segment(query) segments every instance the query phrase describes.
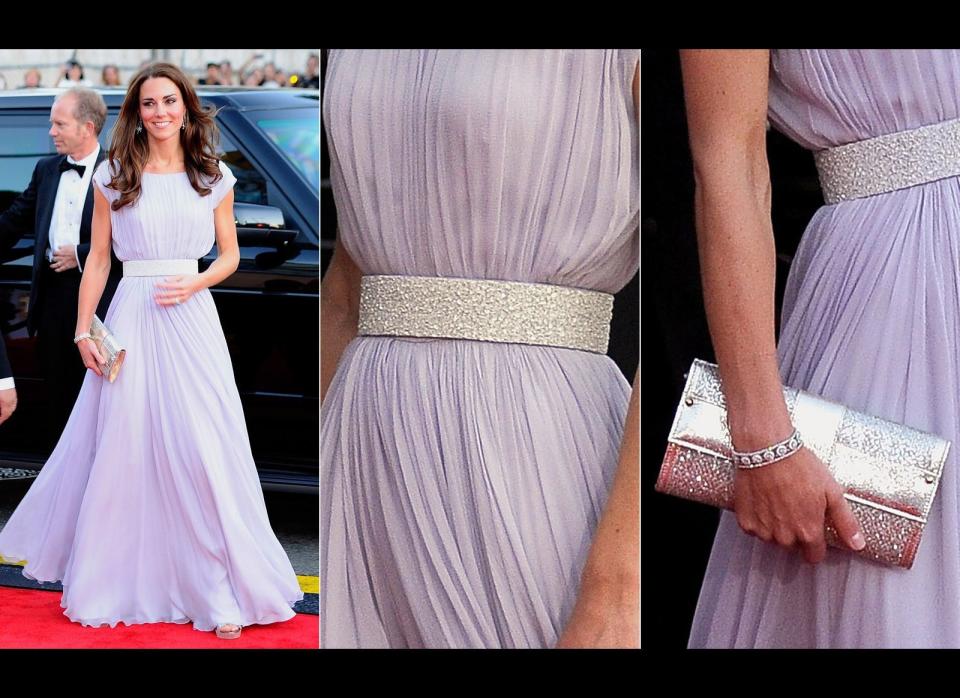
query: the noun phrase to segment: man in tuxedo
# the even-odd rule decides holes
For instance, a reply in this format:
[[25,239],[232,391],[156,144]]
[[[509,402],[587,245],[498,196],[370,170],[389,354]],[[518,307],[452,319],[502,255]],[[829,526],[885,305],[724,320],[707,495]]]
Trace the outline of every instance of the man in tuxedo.
[[[28,187],[0,217],[0,250],[12,247],[21,237],[33,232],[35,240],[32,279],[27,322],[30,335],[38,334],[38,347],[50,406],[48,432],[52,445],[59,437],[75,401],[86,370],[73,342],[82,269],[90,248],[93,201],[92,173],[107,154],[100,148],[98,137],[106,118],[106,106],[100,94],[88,88],[74,87],[59,95],[51,110],[49,133],[59,154],[38,160]],[[121,265],[113,256],[111,274],[97,310],[98,315],[103,319],[121,274]]]

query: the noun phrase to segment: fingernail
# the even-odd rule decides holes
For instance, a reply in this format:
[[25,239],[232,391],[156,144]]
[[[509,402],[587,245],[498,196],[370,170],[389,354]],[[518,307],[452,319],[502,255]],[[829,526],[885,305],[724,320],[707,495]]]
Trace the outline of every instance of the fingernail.
[[852,541],[854,549],[859,551],[866,547],[866,543],[865,538],[861,532],[857,532],[852,538]]

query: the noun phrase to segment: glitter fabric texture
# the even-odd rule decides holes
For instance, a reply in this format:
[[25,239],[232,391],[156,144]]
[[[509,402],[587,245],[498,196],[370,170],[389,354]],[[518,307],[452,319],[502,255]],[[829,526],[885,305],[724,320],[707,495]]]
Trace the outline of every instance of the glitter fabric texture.
[[951,120],[914,129],[883,135],[815,152],[815,159],[825,200],[828,204],[885,193],[955,176],[960,175],[960,120]]
[[[879,509],[854,501],[850,501],[851,510],[857,519],[868,545],[861,554],[878,562],[908,568],[912,566],[924,527],[924,523],[904,517],[897,516]],[[846,549],[832,525],[826,525],[826,544],[839,548]]]
[[[860,554],[876,561],[907,568],[912,566],[920,539],[939,481],[950,443],[940,438],[908,427],[850,410],[822,398],[787,388],[788,406],[798,432],[816,434],[806,445],[823,460],[842,487],[860,523],[868,545]],[[693,363],[669,439],[668,447],[657,483],[657,491],[732,510],[735,467],[717,367],[698,360]],[[844,547],[828,530],[828,542],[838,547]]]
[[376,335],[453,338],[562,347],[606,354],[614,296],[602,292],[545,284],[457,278],[373,275],[362,277],[358,329],[359,335]]

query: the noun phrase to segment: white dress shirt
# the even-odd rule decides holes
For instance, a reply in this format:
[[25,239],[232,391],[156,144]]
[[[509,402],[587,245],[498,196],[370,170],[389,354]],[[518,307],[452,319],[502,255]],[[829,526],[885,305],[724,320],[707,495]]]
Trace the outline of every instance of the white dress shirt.
[[[86,168],[82,177],[74,170],[67,170],[61,174],[51,219],[51,224],[48,234],[49,247],[47,251],[49,261],[53,261],[52,252],[62,245],[70,244],[74,245],[78,268],[82,271],[76,247],[79,243],[79,232],[83,209],[100,148],[99,142],[94,150],[82,160],[76,162],[71,156],[67,157],[68,162],[79,164]],[[14,377],[0,378],[0,390],[15,388]]]
[[49,245],[48,260],[53,262],[53,252],[62,245],[74,245],[78,268],[82,273],[82,268],[76,248],[79,243],[79,233],[85,201],[100,148],[99,142],[94,150],[82,160],[76,162],[71,156],[66,157],[68,162],[82,165],[86,168],[82,177],[74,170],[67,170],[61,173],[52,215],[48,237]]

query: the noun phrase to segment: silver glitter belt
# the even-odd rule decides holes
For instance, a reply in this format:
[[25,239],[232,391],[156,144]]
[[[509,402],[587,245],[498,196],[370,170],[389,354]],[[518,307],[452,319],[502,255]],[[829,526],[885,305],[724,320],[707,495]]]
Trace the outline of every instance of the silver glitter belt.
[[815,159],[826,204],[885,193],[960,175],[960,118],[904,131],[884,135],[815,152]]
[[160,276],[190,274],[198,274],[198,260],[190,260],[178,259],[176,260],[132,260],[123,262],[123,276]]
[[555,285],[506,281],[437,277],[374,275],[361,278],[358,334],[463,339],[552,346],[576,349],[604,354],[608,345],[613,296],[602,292]]

